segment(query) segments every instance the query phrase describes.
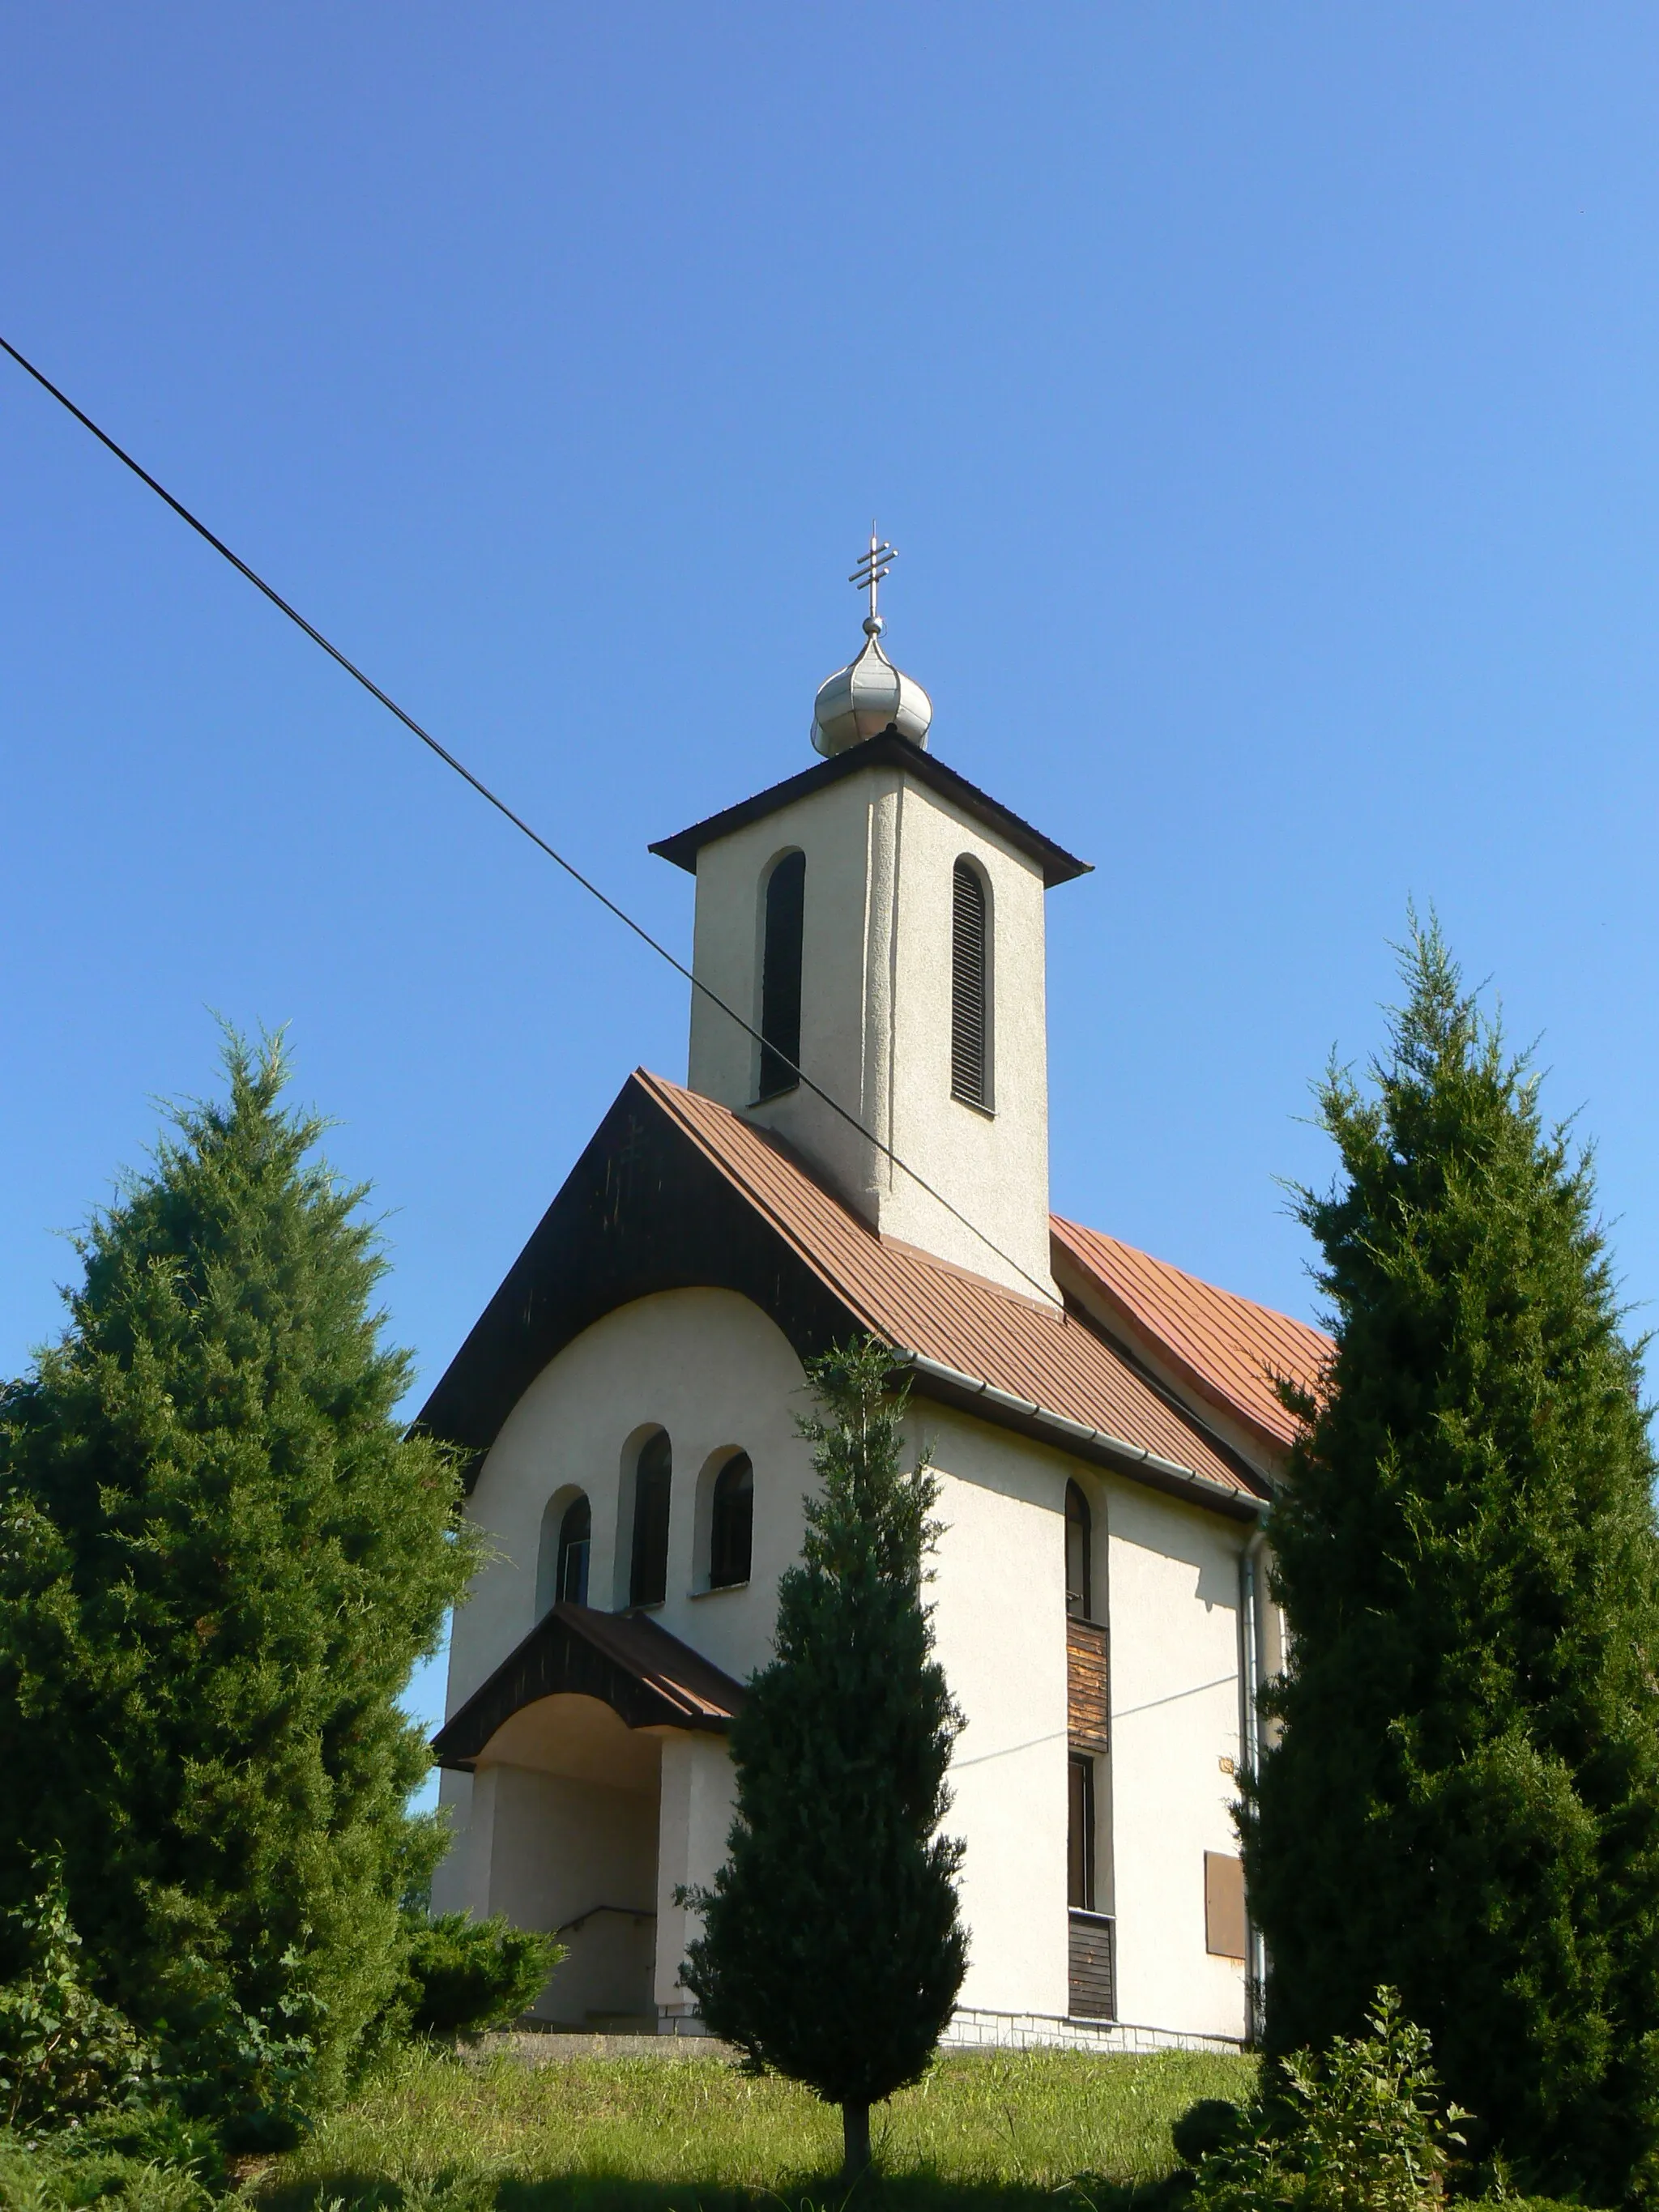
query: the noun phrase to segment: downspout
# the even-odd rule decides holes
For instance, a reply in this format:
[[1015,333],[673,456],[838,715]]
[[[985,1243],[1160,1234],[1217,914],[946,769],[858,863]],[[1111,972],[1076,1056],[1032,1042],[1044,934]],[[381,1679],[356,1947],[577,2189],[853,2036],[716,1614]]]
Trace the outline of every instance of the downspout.
[[[1258,1528],[1246,1543],[1239,1556],[1241,1666],[1240,1747],[1243,1777],[1252,1782],[1257,1774],[1263,1741],[1260,1700],[1263,1640],[1261,1613],[1261,1558],[1266,1541],[1265,1533]],[[1253,2045],[1261,2042],[1265,2023],[1266,1950],[1262,1935],[1249,1911],[1246,1890],[1246,2037]]]

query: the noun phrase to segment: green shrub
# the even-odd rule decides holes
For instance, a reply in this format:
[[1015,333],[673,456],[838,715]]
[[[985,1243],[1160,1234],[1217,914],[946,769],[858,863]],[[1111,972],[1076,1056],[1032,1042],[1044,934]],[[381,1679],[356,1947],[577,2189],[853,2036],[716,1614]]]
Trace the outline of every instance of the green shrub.
[[124,2015],[96,1997],[82,1976],[81,1940],[70,1918],[60,1863],[47,1860],[36,1868],[42,1887],[33,1899],[3,1915],[16,1975],[0,1985],[0,2125],[14,2130],[73,2124],[100,2107],[133,2100],[143,2087],[152,2064],[149,2055]]
[[257,1050],[227,1044],[228,1097],[179,1108],[149,1174],[127,1178],[78,1240],[85,1279],[68,1294],[69,1327],[21,1378],[0,1382],[0,1684],[8,1797],[0,1827],[0,1905],[24,1903],[40,1855],[61,1849],[69,1907],[97,1969],[97,1987],[148,2039],[179,2104],[250,2150],[284,2143],[356,2080],[365,2035],[400,1987],[406,1948],[398,1902],[441,1852],[441,1831],[405,1816],[407,1796],[431,1765],[421,1731],[398,1704],[414,1660],[431,1647],[472,1568],[455,1463],[398,1416],[410,1363],[386,1342],[374,1288],[386,1264],[359,1199],[313,1152],[321,1123],[282,1104],[286,1071],[276,1040]]
[[[1200,2212],[1420,2212],[1439,2201],[1454,2147],[1462,2145],[1455,2123],[1469,2116],[1454,2105],[1443,2110],[1426,2032],[1403,2017],[1397,1992],[1379,1989],[1367,2019],[1368,2035],[1334,2039],[1323,2057],[1297,2052],[1267,2070],[1256,2099],[1241,2112],[1238,2125],[1200,2159],[1193,2199]],[[1195,2119],[1203,2108],[1195,2106],[1176,2127]]]
[[464,1911],[416,1920],[411,1931],[404,1996],[410,2027],[415,2032],[447,2035],[494,2027],[512,2021],[529,2007],[567,1951],[550,1935],[514,1928],[500,1915],[477,1923]]
[[216,2199],[210,2185],[188,2166],[109,2149],[88,2139],[84,2130],[27,2142],[0,2130],[0,2212],[212,2212]]

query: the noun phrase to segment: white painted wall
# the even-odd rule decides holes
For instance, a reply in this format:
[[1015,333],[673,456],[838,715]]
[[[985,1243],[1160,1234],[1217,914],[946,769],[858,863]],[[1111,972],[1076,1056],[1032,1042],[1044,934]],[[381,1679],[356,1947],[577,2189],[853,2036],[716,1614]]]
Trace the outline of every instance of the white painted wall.
[[[698,978],[758,1026],[763,884],[774,860],[793,847],[806,854],[801,1062],[804,1070],[1012,1257],[1007,1261],[806,1089],[756,1105],[760,1048],[701,992],[692,993],[690,1085],[787,1137],[864,1218],[886,1232],[1019,1289],[1049,1280],[1044,894],[1040,869],[902,769],[875,767],[848,776],[703,848],[698,857],[694,965]],[[988,1115],[950,1097],[951,871],[962,855],[976,860],[990,887],[993,1113]]]
[[1113,1845],[1120,2019],[1188,2033],[1241,2035],[1244,2031],[1244,1968],[1206,1951],[1203,1854],[1207,1850],[1235,1856],[1239,1846],[1230,1812],[1237,1784],[1221,1765],[1239,1757],[1238,1562],[1245,1533],[1242,1527],[1113,1477],[1106,1484],[1112,1696]]
[[683,1732],[664,1736],[661,1775],[661,1810],[657,1884],[657,1948],[654,1995],[659,2013],[670,2018],[695,2011],[695,2003],[679,1979],[688,1946],[701,1927],[701,1916],[675,1902],[675,1888],[707,1886],[725,1860],[733,1803],[734,1773],[723,1740],[713,1735]]
[[948,1409],[917,1403],[912,1415],[912,1432],[931,1443],[942,1489],[939,1516],[943,1524],[932,1589],[937,1650],[953,1694],[968,1719],[953,1755],[948,1832],[965,1841],[962,1913],[969,1934],[969,1966],[960,2002],[986,2009],[1063,2014],[1067,2011],[1066,1822],[1066,1715],[1063,1512],[1066,1464],[1055,1454]]
[[[593,1508],[590,1601],[604,1610],[628,1571],[630,1447],[657,1425],[667,1429],[674,1452],[667,1596],[652,1617],[740,1680],[769,1654],[779,1574],[799,1553],[802,1497],[815,1479],[792,1417],[807,1407],[802,1370],[785,1337],[754,1304],[729,1291],[700,1289],[659,1293],[606,1316],[564,1348],[523,1395],[483,1462],[468,1510],[489,1537],[492,1555],[454,1619],[447,1710],[453,1713],[526,1636],[536,1620],[536,1568],[544,1506],[556,1492],[580,1486]],[[748,1585],[711,1592],[694,1553],[695,1490],[703,1468],[736,1446],[749,1452],[754,1465],[754,1565]]]

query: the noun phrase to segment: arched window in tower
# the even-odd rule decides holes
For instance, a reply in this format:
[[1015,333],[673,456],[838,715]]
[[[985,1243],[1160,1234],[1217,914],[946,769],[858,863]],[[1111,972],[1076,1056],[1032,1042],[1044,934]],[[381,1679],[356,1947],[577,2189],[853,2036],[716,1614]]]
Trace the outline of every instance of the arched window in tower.
[[957,860],[953,872],[951,961],[951,1089],[954,1098],[987,1110],[990,1108],[989,939],[987,888],[983,878],[972,862],[964,858]]
[[1091,1619],[1091,1516],[1086,1498],[1076,1481],[1067,1482],[1065,1504],[1066,1612],[1071,1617],[1085,1620]]
[[774,865],[765,883],[760,1026],[762,1039],[758,1098],[764,1100],[797,1087],[800,1047],[802,1002],[802,965],[805,854],[798,849],[784,854]]
[[659,1604],[665,1598],[672,1451],[667,1433],[658,1429],[641,1445],[635,1464],[629,1603],[636,1606]]
[[587,1604],[592,1527],[592,1509],[586,1495],[579,1495],[565,1509],[559,1528],[554,1601],[584,1605]]
[[753,1468],[749,1455],[739,1452],[726,1462],[716,1476],[712,1496],[709,1529],[709,1584],[712,1589],[726,1588],[749,1580],[751,1563],[753,1508]]

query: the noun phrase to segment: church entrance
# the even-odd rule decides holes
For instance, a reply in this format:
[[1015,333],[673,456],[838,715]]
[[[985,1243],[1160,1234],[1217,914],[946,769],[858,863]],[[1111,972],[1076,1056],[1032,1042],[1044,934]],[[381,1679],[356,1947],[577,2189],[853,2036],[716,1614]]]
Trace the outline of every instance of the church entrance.
[[590,1697],[557,1694],[522,1707],[495,1734],[474,1773],[472,1824],[476,1847],[488,1844],[488,1907],[519,1926],[554,1931],[568,1953],[532,2008],[536,2017],[574,2029],[654,2032],[658,2019],[653,1992],[661,1744],[653,1735],[630,1729],[609,1705]]

